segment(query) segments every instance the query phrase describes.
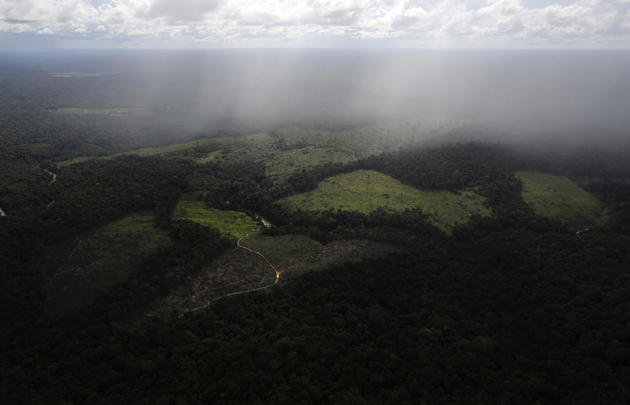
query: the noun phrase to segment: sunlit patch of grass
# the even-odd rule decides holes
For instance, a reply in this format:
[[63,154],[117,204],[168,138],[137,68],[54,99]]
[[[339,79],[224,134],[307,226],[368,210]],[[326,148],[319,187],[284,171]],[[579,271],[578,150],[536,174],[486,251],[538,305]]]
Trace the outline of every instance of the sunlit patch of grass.
[[565,177],[530,171],[521,171],[514,174],[523,182],[522,196],[524,201],[539,215],[561,222],[572,227],[593,226],[602,225],[608,220],[609,216],[605,205],[594,196],[581,188],[576,183]]
[[201,225],[211,227],[222,233],[230,235],[235,238],[239,238],[257,233],[261,224],[242,212],[229,210],[221,210],[207,207],[203,202],[185,199],[182,199],[177,205],[173,214],[173,219],[183,219],[195,222]]
[[431,222],[444,232],[448,233],[456,226],[467,223],[473,215],[490,216],[492,211],[484,204],[486,199],[472,191],[463,191],[456,193],[448,191],[424,191],[402,184],[397,180],[380,172],[369,170],[360,170],[353,172],[330,177],[320,182],[315,190],[287,197],[276,202],[282,206],[291,210],[301,209],[305,211],[324,211],[329,209],[360,212],[367,214],[379,208],[394,212],[419,207],[424,213],[428,214]]

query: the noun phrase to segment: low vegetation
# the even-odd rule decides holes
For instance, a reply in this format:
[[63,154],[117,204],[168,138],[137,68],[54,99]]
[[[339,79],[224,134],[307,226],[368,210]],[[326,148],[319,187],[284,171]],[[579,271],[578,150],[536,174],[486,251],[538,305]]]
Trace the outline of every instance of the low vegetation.
[[73,164],[80,163],[93,159],[111,159],[120,156],[137,156],[146,157],[187,151],[199,148],[206,148],[218,145],[227,145],[232,143],[231,138],[205,138],[199,140],[183,143],[179,143],[161,147],[151,147],[136,149],[111,155],[94,157],[83,156],[58,162],[57,161],[56,166],[61,167],[68,166]]
[[128,115],[135,110],[131,108],[97,108],[99,109],[91,108],[60,108],[52,111],[56,113],[63,114],[86,115],[96,115],[119,116]]
[[403,184],[391,177],[373,170],[360,170],[349,173],[337,175],[326,179],[319,183],[315,190],[295,195],[278,200],[278,204],[290,210],[317,211],[335,210],[354,211],[366,214],[374,211],[378,208],[398,212],[418,207],[429,216],[432,223],[443,231],[448,233],[456,226],[467,223],[473,215],[484,216],[490,216],[492,212],[484,205],[485,199],[473,191],[452,192],[448,191],[423,191]]
[[143,214],[132,214],[105,226],[101,231],[112,236],[120,235],[124,237],[126,235],[137,237],[143,237],[155,239],[160,239],[166,237],[166,233],[162,230],[156,227],[155,221],[153,215]]
[[110,76],[118,74],[119,73],[95,73],[75,72],[52,72],[48,74],[54,78],[90,78]]
[[144,259],[169,243],[169,236],[156,226],[152,215],[133,214],[98,229],[85,237],[77,238],[66,252],[64,262],[49,276],[47,284],[47,311],[56,315],[75,311],[109,290],[129,277]]
[[[182,158],[188,158],[199,164],[213,163],[225,166],[246,160],[259,162],[265,166],[266,174],[276,183],[281,183],[291,175],[320,165],[351,162],[384,152],[397,150],[405,145],[418,142],[446,131],[454,125],[433,119],[430,123],[405,121],[340,130],[316,130],[299,127],[286,127],[266,132],[257,132],[247,136],[231,137],[214,137],[160,147],[141,148],[101,157],[90,157],[84,156],[57,162],[60,167],[83,162],[90,159],[106,159],[123,155],[151,156],[168,154]],[[109,109],[63,108],[56,110],[58,113],[73,114],[124,115],[133,112],[133,109]]]
[[264,254],[282,274],[282,279],[289,277],[294,277],[308,271],[323,270],[335,264],[344,263],[355,263],[370,258],[376,258],[381,257],[394,250],[391,246],[365,240],[341,240],[324,245],[304,235],[294,235],[264,236],[261,235],[246,239],[241,244]]
[[[204,266],[198,273],[187,278],[186,281],[173,290],[165,297],[158,300],[145,312],[145,316],[155,316],[166,317],[175,313],[179,314],[205,308],[218,299],[232,293],[274,284],[275,273],[261,257],[244,249],[230,249],[211,263]],[[355,263],[368,259],[376,259],[397,250],[390,245],[363,240],[341,240],[324,245],[304,235],[265,236],[257,235],[241,241],[241,245],[262,253],[282,273],[281,281],[297,278],[306,272],[318,270],[322,271],[336,264]]]
[[167,317],[174,313],[179,314],[204,308],[219,298],[233,292],[245,290],[271,284],[275,279],[275,274],[265,261],[258,256],[243,249],[234,248],[227,251],[211,263],[203,266],[199,272],[186,278],[184,282],[171,291],[168,295],[155,301],[152,306],[143,315]]
[[[77,125],[73,132],[49,123],[126,121],[93,114],[88,121],[46,112],[58,105],[83,105],[71,102],[45,103],[41,120],[33,119],[31,133],[11,129],[0,134],[0,205],[8,216],[0,218],[1,339],[3,343],[0,396],[8,403],[87,402],[140,403],[319,403],[324,402],[451,403],[625,403],[629,390],[628,289],[630,273],[629,159],[599,158],[590,166],[579,156],[568,161],[530,160],[494,144],[466,143],[415,147],[415,126],[405,126],[407,148],[371,157],[390,134],[388,128],[313,130],[285,129],[209,140],[140,150],[149,143],[104,137]],[[527,203],[527,176],[516,170],[538,170],[591,179],[584,187],[618,215],[604,228],[578,234],[536,213]],[[259,255],[236,247],[235,238],[247,234],[241,245],[261,252],[282,272],[278,286],[217,300],[220,296],[273,284],[275,273]],[[50,163],[78,156],[118,156],[54,170]],[[536,197],[568,192],[545,177]],[[243,212],[258,212],[275,225],[264,232],[252,231],[262,226]],[[456,224],[469,222],[448,236],[430,223],[447,232]],[[184,139],[183,135],[156,141],[153,145]],[[107,127],[117,137],[122,125]],[[122,150],[146,156],[119,156]],[[327,164],[347,157],[349,164]],[[58,175],[54,184],[45,167]],[[94,81],[54,79],[64,83]],[[274,203],[286,195],[284,208]],[[307,190],[310,199],[296,199]]]
[[150,148],[143,148],[130,151],[119,154],[117,155],[123,155],[152,156],[165,154],[206,147],[213,145],[227,144],[231,143],[230,138],[205,138],[189,142],[174,144],[162,147]]
[[521,171],[516,173],[516,177],[523,183],[522,198],[537,214],[575,228],[580,227],[602,225],[607,221],[608,217],[606,206],[595,196],[579,187],[576,183],[566,177],[531,171]]
[[177,204],[173,215],[173,219],[185,219],[199,224],[205,226],[211,227],[224,234],[228,234],[235,238],[240,238],[250,234],[256,233],[260,227],[260,223],[256,221],[243,212],[228,210],[222,210],[208,207],[202,202],[188,199],[184,199]]
[[356,160],[351,152],[338,150],[332,148],[308,146],[303,148],[277,152],[273,154],[271,158],[265,161],[266,170],[266,174],[273,179],[281,180],[291,174],[323,164],[347,163]]

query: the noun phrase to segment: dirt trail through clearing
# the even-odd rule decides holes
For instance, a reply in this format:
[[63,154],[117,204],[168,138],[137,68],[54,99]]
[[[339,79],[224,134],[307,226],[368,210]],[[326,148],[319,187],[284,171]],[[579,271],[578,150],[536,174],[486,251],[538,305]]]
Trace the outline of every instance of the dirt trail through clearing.
[[246,294],[251,292],[263,290],[272,287],[277,284],[278,284],[281,272],[260,252],[242,245],[241,246],[241,241],[249,236],[247,235],[242,237],[237,240],[237,247],[246,250],[259,256],[264,260],[275,273],[275,278],[274,282],[264,286],[237,291],[226,294],[209,301],[205,304],[188,310],[187,312],[194,312],[208,307],[211,303],[227,297],[232,296]]
[[46,173],[52,177],[51,182],[48,184],[52,184],[55,183],[57,178],[57,174],[54,173],[46,169],[43,169]]

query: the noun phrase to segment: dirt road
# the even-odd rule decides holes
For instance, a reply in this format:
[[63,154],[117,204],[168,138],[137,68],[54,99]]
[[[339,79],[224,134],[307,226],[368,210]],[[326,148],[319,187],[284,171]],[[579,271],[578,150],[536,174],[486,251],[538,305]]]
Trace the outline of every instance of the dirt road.
[[278,284],[281,272],[260,252],[242,245],[241,244],[242,240],[248,237],[248,235],[245,236],[237,240],[237,247],[246,250],[259,256],[264,260],[275,273],[275,278],[274,282],[263,286],[232,292],[218,297],[214,299],[209,301],[205,304],[191,309],[185,312],[194,312],[208,307],[212,303],[224,298],[232,296],[245,294],[266,289]]
[[57,174],[54,173],[46,169],[43,169],[44,171],[45,172],[52,177],[51,182],[48,184],[54,184],[56,182]]

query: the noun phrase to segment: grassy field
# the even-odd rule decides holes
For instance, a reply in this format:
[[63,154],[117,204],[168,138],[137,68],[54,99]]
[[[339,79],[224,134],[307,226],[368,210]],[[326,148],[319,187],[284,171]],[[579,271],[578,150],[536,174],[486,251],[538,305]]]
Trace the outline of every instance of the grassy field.
[[[132,150],[107,156],[95,157],[90,157],[86,156],[73,158],[68,160],[57,162],[55,166],[62,167],[83,162],[93,159],[111,159],[115,157],[131,155],[144,157],[167,154],[182,152],[199,148],[203,148],[213,146],[222,147],[234,143],[233,138],[206,138],[189,142],[169,145],[162,147],[151,147]],[[216,150],[210,153],[216,153]]]
[[189,142],[169,145],[168,146],[153,148],[143,148],[129,151],[114,155],[115,156],[128,155],[147,156],[151,156],[171,153],[194,149],[198,147],[205,147],[210,145],[223,144],[230,144],[233,140],[230,138],[206,138]]
[[242,240],[242,245],[261,252],[271,261],[282,274],[282,279],[293,277],[308,271],[321,270],[335,264],[341,264],[349,262],[359,262],[366,259],[380,257],[394,250],[391,246],[365,240],[343,240],[324,245],[304,235],[294,235],[264,236],[258,235]]
[[112,73],[93,73],[73,72],[50,72],[49,75],[56,78],[84,78],[103,77],[110,76],[118,74],[118,72]]
[[281,128],[274,131],[280,136],[284,136],[292,143],[305,143],[312,145],[326,147],[336,147],[341,146],[362,156],[394,150],[406,145],[418,143],[451,131],[469,122],[468,120],[464,121],[450,117],[426,116],[416,118],[399,120],[364,126],[360,126],[336,131],[312,129],[297,127],[289,127]]
[[522,171],[515,174],[523,184],[522,198],[537,214],[563,223],[572,227],[595,226],[604,224],[608,218],[606,206],[593,195],[580,188],[577,184],[566,177],[552,175],[538,172]]
[[[174,144],[163,147],[138,149],[103,157],[93,157],[104,159],[122,155],[152,156],[168,154],[175,157],[191,159],[199,164],[213,163],[229,165],[245,161],[254,161],[264,165],[268,176],[276,183],[281,183],[292,174],[312,167],[329,163],[346,163],[384,152],[389,152],[440,135],[457,124],[433,119],[395,122],[336,131],[311,129],[298,127],[290,127],[275,129],[272,133],[262,132],[240,137],[207,138],[189,142]],[[126,109],[97,109],[70,108],[57,110],[62,113],[81,114],[115,114]],[[60,167],[82,162],[92,158],[78,157],[57,163]]]
[[279,152],[275,152],[270,158],[265,160],[266,174],[273,178],[281,179],[293,173],[316,166],[328,163],[347,163],[356,160],[351,153],[330,148],[313,146],[308,146],[303,148]]
[[446,191],[423,191],[403,184],[391,177],[376,171],[360,170],[355,172],[334,176],[326,179],[319,183],[317,189],[278,200],[277,203],[289,210],[301,209],[305,211],[322,211],[330,209],[369,213],[381,207],[391,211],[400,211],[417,207],[421,208],[424,212],[430,215],[430,221],[447,234],[452,228],[458,225],[465,224],[473,214],[484,216],[490,216],[491,212],[484,204],[485,199],[472,191],[464,191],[457,193]]
[[86,115],[96,115],[119,116],[124,116],[130,114],[135,110],[132,108],[102,108],[98,109],[80,108],[60,108],[52,111],[56,113],[63,114]]
[[261,163],[265,168],[266,174],[275,182],[281,182],[293,173],[319,165],[330,163],[346,163],[357,159],[355,153],[338,145],[334,147],[325,143],[317,134],[312,134],[306,139],[297,134],[295,139],[285,136],[286,139],[291,139],[287,143],[300,143],[294,147],[284,149],[278,147],[279,138],[275,138],[266,133],[257,133],[246,137],[232,138],[232,142],[224,142],[218,150],[210,151],[196,159],[197,163],[202,164],[212,162],[222,165],[230,165],[245,161],[251,161]]
[[[261,257],[243,249],[234,248],[227,251],[209,265],[203,267],[200,272],[190,277],[163,299],[157,300],[147,314],[151,316],[167,316],[172,313],[180,313],[207,305],[218,297],[234,292],[272,284],[275,279],[275,273]],[[243,240],[242,245],[261,252],[271,261],[282,274],[280,281],[295,277],[305,272],[324,269],[332,265],[359,261],[369,258],[375,258],[393,251],[392,247],[374,242],[361,240],[338,241],[327,245],[323,245],[303,235],[285,235],[273,237],[257,235]]]
[[103,228],[103,232],[114,234],[119,233],[136,236],[141,235],[141,236],[159,238],[163,237],[167,234],[165,232],[156,227],[153,216],[149,215],[133,214],[122,219],[109,224]]
[[109,224],[75,241],[69,245],[58,268],[47,278],[47,310],[53,314],[62,314],[74,311],[128,278],[144,259],[161,247],[167,246],[170,241],[166,232],[156,227],[153,216],[134,214]]
[[[262,163],[266,169],[266,173],[275,183],[281,183],[293,173],[316,166],[329,163],[346,163],[384,152],[390,152],[415,143],[440,135],[457,124],[431,119],[395,122],[336,131],[311,129],[299,127],[290,127],[275,129],[273,133],[261,132],[241,137],[208,138],[156,148],[145,148],[133,150],[101,158],[109,158],[122,155],[132,155],[147,156],[168,154],[179,157],[191,159],[199,164],[214,163],[229,165],[247,160]],[[108,114],[118,109],[106,109],[98,110],[74,108],[58,110],[65,113],[84,114],[95,113]],[[57,163],[58,167],[86,161],[91,157],[78,157]]]
[[321,247],[320,243],[304,235],[282,235],[273,237],[267,236],[257,236],[244,239],[241,243],[242,245],[261,252],[282,272],[289,270],[299,271],[303,271],[312,266],[315,261],[317,253]]
[[143,148],[129,151],[114,155],[113,156],[127,155],[148,156],[160,155],[180,152],[211,147],[218,148],[210,152],[204,157],[196,160],[202,161],[212,155],[211,160],[215,159],[219,152],[225,148],[229,151],[246,149],[250,147],[259,147],[261,143],[268,142],[270,138],[264,133],[257,133],[251,135],[239,138],[225,137],[205,138],[183,143],[174,144],[162,147],[150,148]]
[[203,165],[217,160],[219,159],[222,153],[222,151],[221,150],[218,150],[210,152],[209,153],[200,158],[196,159],[196,163]]
[[241,238],[248,234],[254,234],[261,225],[243,212],[227,210],[221,210],[207,207],[203,202],[184,199],[177,204],[173,216],[174,219],[185,219],[199,224],[217,229],[219,232],[228,234],[235,238]]

